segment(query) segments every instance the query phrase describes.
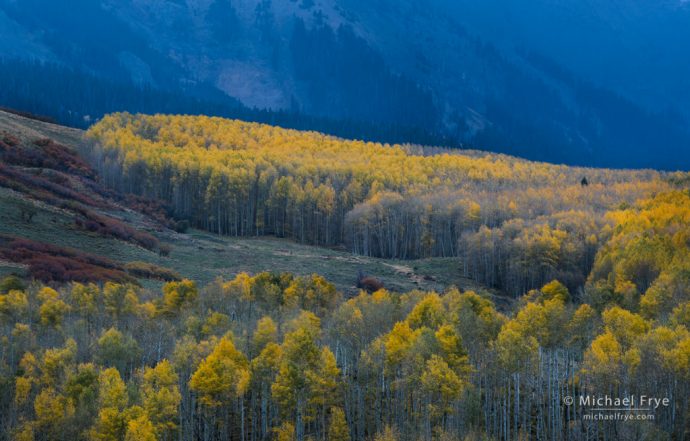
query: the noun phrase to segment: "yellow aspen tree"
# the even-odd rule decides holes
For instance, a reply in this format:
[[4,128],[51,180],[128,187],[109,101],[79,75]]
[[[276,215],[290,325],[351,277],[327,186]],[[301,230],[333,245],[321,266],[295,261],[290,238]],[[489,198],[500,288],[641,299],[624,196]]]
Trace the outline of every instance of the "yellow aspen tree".
[[350,433],[345,416],[344,411],[339,407],[331,407],[330,412],[330,418],[327,437],[328,441],[350,441]]
[[159,439],[156,434],[157,432],[154,427],[154,425],[149,419],[147,415],[143,415],[128,421],[124,441],[156,441]]
[[117,369],[113,368],[109,368],[100,373],[99,379],[98,402],[99,411],[95,423],[89,432],[89,438],[98,441],[121,441],[124,437],[126,432],[127,422],[125,411],[128,401],[126,387]]
[[223,405],[228,405],[236,398],[242,396],[245,392],[250,379],[250,374],[246,357],[235,347],[232,339],[229,335],[220,339],[212,351],[201,363],[191,377],[190,384],[191,389],[199,395],[199,400],[204,406],[215,407]]
[[155,431],[162,439],[171,439],[174,435],[178,426],[178,410],[181,400],[181,396],[178,385],[178,377],[173,368],[172,364],[167,360],[163,360],[154,367],[145,369],[143,375],[143,380],[141,390],[143,405],[150,423],[155,427]]

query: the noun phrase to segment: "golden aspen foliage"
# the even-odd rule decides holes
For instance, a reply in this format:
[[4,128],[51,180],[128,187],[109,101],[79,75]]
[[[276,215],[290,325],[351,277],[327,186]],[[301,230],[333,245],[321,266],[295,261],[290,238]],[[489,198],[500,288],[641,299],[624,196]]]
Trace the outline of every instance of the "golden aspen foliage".
[[276,323],[268,316],[263,316],[257,323],[256,328],[252,337],[252,346],[254,353],[260,353],[265,348],[267,344],[277,342],[278,332]]
[[71,302],[74,306],[76,311],[86,317],[89,317],[96,313],[97,309],[97,303],[101,294],[98,286],[92,283],[86,285],[79,283],[74,283],[70,291]]
[[[667,268],[663,270],[639,300],[640,310],[641,314],[646,318],[650,319],[667,317],[679,303],[690,299],[690,265],[684,255],[683,262],[671,265]],[[690,252],[686,255],[690,257]]]
[[603,384],[619,384],[621,380],[623,372],[623,348],[612,333],[607,332],[596,337],[592,342],[590,347],[585,354],[584,371],[590,375],[603,381]]
[[690,300],[680,304],[673,309],[670,320],[670,323],[676,326],[683,326],[687,329],[690,329]]
[[143,380],[141,388],[143,407],[148,417],[148,423],[155,427],[155,432],[161,435],[168,434],[172,436],[175,432],[178,426],[178,410],[181,400],[181,396],[178,384],[178,375],[176,374],[172,365],[168,360],[163,360],[152,368],[146,368],[143,373]]
[[[685,398],[690,387],[690,227],[690,193],[668,179],[669,174],[646,171],[589,170],[529,162],[478,152],[450,152],[341,140],[326,136],[210,118],[116,115],[93,129],[98,145],[93,146],[103,179],[167,201],[177,216],[209,231],[238,236],[270,234],[322,245],[344,245],[355,253],[411,259],[427,256],[449,257],[462,290],[396,292],[396,281],[371,294],[351,288],[341,292],[323,276],[265,272],[218,279],[202,289],[189,280],[165,284],[160,292],[137,286],[111,283],[46,287],[9,278],[0,280],[0,394],[0,424],[13,439],[278,439],[306,441],[327,439],[503,439],[579,437],[684,439],[689,417]],[[654,410],[655,420],[637,424],[584,421],[584,406],[568,406],[565,397],[599,393],[620,396],[654,394],[671,402]],[[413,281],[445,260],[408,261]],[[383,262],[355,256],[378,273]],[[591,184],[585,188],[578,183],[584,170]]]
[[32,378],[25,376],[16,377],[15,382],[15,395],[14,399],[16,404],[21,405],[27,402],[32,386]]
[[285,414],[296,408],[299,413],[304,409],[312,391],[310,378],[316,374],[322,356],[316,342],[318,326],[318,319],[303,314],[303,318],[293,324],[294,330],[286,335],[282,347],[282,353],[278,375],[271,387],[272,395],[281,407]]
[[449,317],[450,321],[458,330],[465,344],[476,347],[480,347],[496,339],[497,336],[506,320],[505,316],[496,310],[495,306],[491,300],[482,297],[472,291],[467,291],[461,294],[457,289],[453,289],[444,296],[444,301],[448,304]]
[[59,293],[50,287],[43,287],[38,294],[38,299],[42,302],[39,310],[40,320],[41,324],[48,327],[60,328],[65,314],[70,311],[71,307],[61,299]]
[[274,381],[280,367],[280,361],[282,357],[282,350],[281,346],[275,343],[269,343],[264,346],[259,354],[251,361],[252,381],[269,387]]
[[542,295],[539,300],[546,300],[559,299],[561,302],[566,303],[570,300],[570,294],[565,286],[557,280],[554,280],[543,286],[540,290]]
[[246,301],[250,301],[253,299],[251,289],[252,282],[249,274],[242,272],[237,275],[233,280],[223,284],[223,289],[228,297],[241,299]]
[[40,378],[42,383],[49,386],[62,383],[67,377],[68,373],[74,362],[77,352],[77,345],[74,339],[68,339],[65,343],[64,347],[60,348],[51,348],[46,350],[43,354],[41,366],[42,374]]
[[328,441],[350,441],[350,433],[345,416],[344,411],[339,407],[331,407],[330,412],[330,418],[328,430]]
[[101,364],[108,367],[114,367],[123,372],[132,367],[134,361],[139,355],[141,350],[136,341],[131,337],[124,334],[116,328],[112,327],[101,334],[96,343],[95,360]]
[[39,367],[39,363],[34,354],[30,352],[26,352],[22,357],[19,363],[19,366],[23,374],[15,379],[15,403],[22,405],[28,401],[30,394],[33,385],[39,382],[38,377],[40,368]]
[[74,403],[76,410],[76,417],[86,419],[92,418],[95,412],[94,405],[98,398],[99,378],[99,373],[95,365],[91,363],[82,363],[77,366],[76,370],[70,373],[65,386],[65,393]]
[[213,350],[200,364],[192,376],[189,383],[191,389],[197,393],[202,404],[209,407],[216,407],[229,404],[235,398],[243,395],[246,391],[250,378],[249,366],[246,357],[236,349],[231,336],[227,335],[218,341]]
[[686,335],[683,339],[677,342],[674,347],[664,354],[665,363],[671,368],[673,372],[681,378],[687,381],[690,377],[690,338]]
[[386,366],[392,371],[399,368],[403,360],[412,346],[418,334],[419,333],[412,330],[407,322],[398,322],[388,334],[385,340]]
[[406,319],[412,329],[417,329],[415,328],[426,327],[432,329],[438,328],[445,321],[445,311],[440,296],[435,293],[429,293],[418,303],[417,303]]
[[293,424],[285,420],[280,426],[273,429],[273,435],[274,433],[273,440],[276,441],[295,441],[295,428]]
[[229,330],[231,321],[229,316],[225,314],[217,312],[210,312],[205,319],[201,325],[200,334],[205,337],[212,335],[223,335]]
[[451,325],[446,324],[439,327],[435,333],[435,337],[445,360],[452,369],[459,375],[467,375],[471,371],[471,367],[467,353],[463,345],[462,339]]
[[503,368],[512,373],[521,370],[533,362],[539,346],[537,339],[532,335],[528,334],[522,325],[515,321],[510,321],[503,326],[497,337],[495,344],[499,360]]
[[35,436],[34,429],[32,424],[28,422],[25,422],[14,432],[13,437],[13,441],[35,441]]
[[126,315],[135,313],[139,300],[134,287],[108,282],[104,285],[103,292],[103,299],[106,312],[110,314],[115,320],[117,320]]
[[[534,218],[536,213],[555,216],[548,229],[534,225],[522,238],[514,238],[516,247],[529,249],[527,265],[533,262],[543,284],[554,278],[554,266],[576,270],[558,250],[558,246],[581,254],[578,264],[587,264],[598,233],[585,226],[595,213],[600,218],[605,210],[673,188],[658,172],[585,169],[525,161],[503,155],[455,150],[437,149],[346,140],[314,132],[291,130],[260,124],[202,116],[136,115],[120,113],[104,117],[88,131],[89,152],[96,166],[116,187],[162,198],[195,226],[228,235],[274,234],[316,244],[346,244],[356,253],[388,257],[460,256],[462,248],[457,245],[462,233],[488,223],[499,225],[505,220]],[[586,188],[579,184],[585,171],[592,184]],[[578,217],[576,224],[567,220]],[[572,277],[587,277],[580,273]]]
[[[681,259],[666,265],[641,297],[639,311],[615,304],[598,311],[595,306],[577,302],[588,295],[584,291],[566,303],[567,285],[551,281],[519,301],[508,301],[495,292],[447,290],[444,294],[416,291],[401,294],[391,291],[361,292],[343,302],[324,279],[275,273],[247,274],[230,281],[217,280],[193,295],[198,308],[185,301],[172,303],[175,313],[150,316],[125,312],[128,289],[145,299],[156,299],[156,293],[123,285],[109,285],[113,308],[107,311],[103,291],[92,284],[43,289],[39,284],[3,294],[0,352],[0,383],[10,401],[0,405],[17,417],[7,426],[13,439],[90,439],[97,440],[239,438],[307,440],[416,437],[436,439],[479,439],[477,433],[501,438],[485,420],[494,421],[517,438],[533,428],[533,415],[550,424],[578,422],[563,411],[564,394],[602,390],[617,394],[661,390],[673,404],[656,411],[665,418],[644,427],[645,433],[676,434],[685,413],[673,413],[672,405],[681,408],[690,379],[689,301],[685,299]],[[38,324],[42,303],[62,300],[72,309],[63,318],[61,333]]]
[[574,312],[570,321],[567,326],[567,331],[570,344],[574,344],[583,349],[587,344],[592,339],[597,328],[597,313],[589,304],[582,304]]
[[8,320],[12,320],[16,321],[24,317],[28,311],[28,307],[29,305],[27,296],[23,291],[15,290],[10,290],[6,295],[0,295],[0,317],[5,316]]
[[641,336],[650,329],[650,324],[639,315],[618,307],[613,307],[603,312],[602,317],[606,331],[611,333],[620,343],[626,347],[631,346],[637,338]]
[[394,429],[390,426],[386,426],[383,431],[377,434],[376,435],[374,439],[376,441],[398,441],[399,439],[398,435],[395,429]]
[[178,313],[184,307],[193,303],[196,299],[198,295],[198,290],[194,281],[186,279],[178,282],[168,282],[163,287],[163,296],[160,309],[163,314],[174,315]]
[[59,437],[62,430],[64,430],[68,421],[73,415],[75,410],[72,402],[66,397],[60,394],[50,387],[46,387],[36,397],[34,403],[34,408],[36,416],[35,423],[35,430],[50,437],[54,438]]
[[101,372],[99,379],[99,390],[98,394],[99,404],[101,408],[113,408],[122,410],[126,407],[128,400],[125,385],[118,370],[114,368],[108,368]]
[[318,363],[315,370],[308,371],[307,375],[310,391],[310,404],[327,408],[339,401],[338,379],[339,381],[340,370],[337,366],[336,360],[334,355],[328,347],[324,347],[321,351]]
[[461,395],[467,383],[460,378],[440,356],[432,355],[426,363],[425,369],[421,377],[421,385],[424,391],[431,396],[429,407],[432,415],[439,416],[451,411],[450,404],[453,400],[457,400]]
[[334,285],[328,282],[324,277],[314,274],[309,277],[305,277],[295,278],[289,286],[285,289],[284,294],[285,303],[293,307],[297,306],[302,309],[317,311],[317,313],[322,314],[333,308],[338,300],[338,294]]
[[127,426],[127,419],[125,414],[125,410],[128,402],[126,387],[117,369],[115,368],[109,368],[101,372],[99,379],[98,402],[98,414],[96,418],[95,423],[89,432],[89,439],[101,441],[118,441],[123,439],[125,435]]
[[124,441],[157,441],[156,431],[153,424],[149,419],[147,415],[142,415],[127,422],[127,426]]

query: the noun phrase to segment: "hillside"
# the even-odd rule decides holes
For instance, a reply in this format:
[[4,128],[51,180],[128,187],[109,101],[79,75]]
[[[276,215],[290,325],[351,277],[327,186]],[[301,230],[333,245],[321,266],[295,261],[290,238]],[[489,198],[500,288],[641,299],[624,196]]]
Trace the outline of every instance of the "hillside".
[[[427,290],[442,290],[451,285],[473,288],[476,284],[460,276],[452,259],[427,259],[413,263],[356,256],[338,249],[315,248],[269,237],[251,238],[227,238],[197,230],[180,233],[174,232],[174,221],[158,211],[142,210],[142,201],[128,201],[125,195],[107,190],[94,180],[78,175],[69,169],[58,173],[47,164],[32,165],[12,163],[4,150],[0,150],[2,169],[25,172],[35,184],[37,176],[44,177],[59,173],[71,185],[53,188],[47,193],[37,193],[35,187],[16,187],[16,177],[10,182],[0,181],[0,235],[6,235],[87,253],[109,260],[126,272],[126,263],[143,262],[197,281],[202,284],[209,283],[217,277],[229,278],[243,271],[254,274],[264,271],[289,271],[299,275],[308,275],[315,272],[326,275],[343,292],[354,295],[357,291],[354,285],[360,270],[382,279],[388,288],[401,292],[416,288]],[[82,131],[43,122],[0,111],[0,141],[4,144],[10,137],[17,140],[16,146],[22,151],[43,151],[46,145],[36,145],[34,141],[51,139],[66,147],[72,154],[83,141]],[[76,224],[84,207],[93,208],[90,204],[97,201],[94,214],[124,225],[115,228],[130,228],[153,237],[160,245],[147,248],[129,238],[118,237],[107,231],[90,231]],[[0,274],[31,274],[28,263],[14,262],[0,258]],[[135,272],[133,276],[145,287],[158,287],[163,283],[155,273],[146,278]],[[63,192],[77,186],[80,198],[88,197],[87,205],[73,200],[76,195]],[[75,208],[65,203],[79,204]],[[49,275],[43,281],[51,281]]]
[[[0,104],[51,114],[62,122],[83,126],[113,111],[213,114],[267,122],[283,121],[297,128],[312,128],[344,136],[389,142],[442,142],[449,146],[468,145],[537,160],[590,166],[689,169],[690,162],[685,149],[690,139],[687,127],[689,94],[687,85],[688,4],[680,1],[637,1],[611,7],[595,2],[539,2],[524,8],[499,0],[484,3],[438,0],[421,5],[415,1],[307,0],[182,0],[109,1],[71,0],[72,8],[82,11],[78,23],[58,5],[40,0],[0,1],[0,48],[4,54],[2,78],[6,84],[32,84],[29,88],[11,86],[0,92]],[[17,60],[32,61],[29,70]],[[270,110],[269,116],[251,109]]]
[[[247,122],[206,117],[116,114],[106,117],[86,133],[0,111],[0,440],[52,441],[56,439],[135,441],[185,440],[472,441],[484,439],[607,440],[683,439],[690,426],[687,392],[690,388],[690,194],[688,173],[565,167],[484,152],[368,143]],[[590,416],[610,411],[568,401],[578,396],[596,397],[604,390],[618,397],[664,395],[657,408],[614,410],[627,417],[602,422]]]
[[0,0],[0,441],[690,441],[690,48],[690,0],[119,0]]
[[[458,257],[466,275],[482,283],[519,295],[557,277],[575,291],[583,286],[597,250],[607,239],[610,226],[607,212],[674,188],[670,175],[650,170],[633,171],[578,168],[531,162],[512,157],[475,151],[459,151],[408,146],[392,146],[339,139],[317,133],[286,130],[271,126],[209,117],[113,114],[90,128],[85,153],[103,177],[104,183],[119,190],[166,201],[177,216],[200,228],[230,236],[276,235],[315,245],[344,246],[356,254],[387,258]],[[490,251],[513,259],[486,261],[485,253]]]

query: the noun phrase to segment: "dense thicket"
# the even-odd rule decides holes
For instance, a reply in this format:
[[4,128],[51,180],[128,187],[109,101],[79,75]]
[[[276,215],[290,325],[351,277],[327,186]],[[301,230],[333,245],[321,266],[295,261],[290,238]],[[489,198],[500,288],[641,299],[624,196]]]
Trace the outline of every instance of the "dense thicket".
[[[677,192],[662,195],[613,214],[614,232],[596,257],[584,304],[574,300],[567,288],[556,280],[528,293],[513,312],[501,313],[483,296],[450,288],[443,294],[419,292],[396,294],[382,290],[343,301],[333,285],[320,276],[296,277],[289,274],[240,274],[230,280],[218,280],[201,290],[189,280],[167,283],[158,294],[127,285],[72,284],[58,290],[8,277],[0,283],[0,435],[7,439],[173,440],[360,440],[591,439],[602,440],[685,439],[690,430],[690,294],[687,283],[690,228],[690,194]],[[584,419],[593,406],[563,405],[565,396],[604,395],[615,397],[648,395],[670,400],[653,411],[654,419],[597,422]],[[640,256],[640,241],[654,240],[647,254]]]
[[227,235],[256,235],[271,234],[320,245],[346,244],[353,252],[371,256],[410,258],[433,256],[460,256],[466,274],[489,285],[503,288],[517,295],[557,277],[573,289],[582,285],[592,264],[594,252],[607,235],[605,211],[672,187],[658,172],[574,168],[524,161],[502,155],[350,141],[311,132],[302,132],[264,125],[209,117],[116,114],[106,117],[87,132],[92,144],[87,153],[108,186],[169,202],[179,217],[189,219],[194,226]]

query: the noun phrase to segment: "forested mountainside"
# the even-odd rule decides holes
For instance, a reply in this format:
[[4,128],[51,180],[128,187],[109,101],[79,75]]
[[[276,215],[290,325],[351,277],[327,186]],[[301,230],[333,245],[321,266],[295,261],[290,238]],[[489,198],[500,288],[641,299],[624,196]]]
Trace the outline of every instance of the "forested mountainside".
[[[78,21],[58,3],[41,0],[1,0],[0,5],[0,46],[3,56],[3,76],[22,81],[23,87],[5,88],[0,95],[0,104],[56,117],[60,122],[84,126],[112,111],[200,113],[241,118],[381,142],[414,142],[473,147],[539,160],[593,166],[689,169],[688,77],[688,7],[686,2],[640,0],[611,7],[595,2],[574,1],[542,2],[518,8],[506,1],[477,2],[434,0],[423,4],[415,0],[382,1],[340,0],[161,0],[115,1],[69,0],[70,8],[81,12]],[[41,75],[25,75],[27,59]],[[47,76],[61,87],[45,88]],[[113,81],[124,94],[109,93]]]
[[305,114],[298,109],[278,110],[249,108],[230,97],[203,85],[164,89],[138,84],[123,78],[112,79],[103,78],[85,70],[68,68],[54,63],[0,58],[0,82],[5,86],[0,91],[0,107],[9,110],[16,109],[36,115],[40,115],[55,122],[77,128],[87,128],[106,114],[125,110],[146,113],[175,113],[220,116],[280,125],[297,129],[310,129],[345,137],[383,140],[389,142],[411,142],[429,145],[459,146],[459,142],[451,137],[428,129],[397,124],[347,119],[335,119]]
[[690,41],[690,0],[0,0],[0,441],[690,441]]
[[345,245],[354,253],[385,258],[458,257],[467,276],[517,295],[557,278],[573,289],[581,288],[593,264],[595,251],[610,237],[614,213],[640,199],[674,189],[673,175],[650,171],[629,171],[577,168],[530,162],[511,157],[481,152],[463,152],[403,145],[392,146],[340,139],[313,132],[303,132],[219,118],[117,114],[105,118],[88,131],[89,146],[84,150],[109,187],[168,202],[178,217],[188,220],[194,226],[225,235],[250,236],[270,234],[316,245]]
[[[286,440],[370,441],[559,439],[685,439],[690,431],[690,277],[690,194],[688,174],[565,167],[483,152],[369,143],[221,118],[122,114],[109,115],[85,133],[0,111],[0,440]],[[629,421],[588,421],[589,406],[568,402],[569,397],[601,395],[669,398],[648,417]]]
[[124,281],[158,289],[163,281],[190,278],[203,285],[222,275],[271,270],[280,272],[288,270],[302,277],[317,272],[325,276],[347,295],[357,294],[356,281],[358,272],[365,271],[381,278],[390,289],[401,291],[412,289],[437,290],[452,284],[473,289],[478,286],[455,271],[457,264],[453,259],[434,258],[416,261],[413,267],[402,261],[383,260],[353,255],[341,249],[319,249],[278,238],[244,238],[224,237],[198,230],[189,230],[189,221],[175,217],[165,202],[145,198],[107,188],[98,174],[77,152],[84,132],[0,111],[0,272],[0,276],[14,274],[51,283]]

